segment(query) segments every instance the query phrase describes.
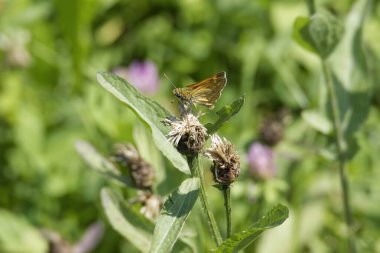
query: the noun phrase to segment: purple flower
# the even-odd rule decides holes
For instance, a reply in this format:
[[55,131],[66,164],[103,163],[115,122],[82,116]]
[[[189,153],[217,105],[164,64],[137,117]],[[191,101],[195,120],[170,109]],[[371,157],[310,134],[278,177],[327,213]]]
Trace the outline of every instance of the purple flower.
[[113,70],[113,73],[127,80],[139,90],[145,94],[154,94],[157,92],[159,85],[159,81],[157,68],[155,64],[151,61],[147,60],[142,62],[134,61],[130,64],[128,68],[122,67],[118,67]]
[[274,161],[274,156],[273,151],[270,147],[265,145],[258,142],[254,142],[250,147],[248,153],[248,161],[250,169],[249,170],[250,174],[258,178],[263,179],[268,179],[274,176],[276,172],[276,167]]

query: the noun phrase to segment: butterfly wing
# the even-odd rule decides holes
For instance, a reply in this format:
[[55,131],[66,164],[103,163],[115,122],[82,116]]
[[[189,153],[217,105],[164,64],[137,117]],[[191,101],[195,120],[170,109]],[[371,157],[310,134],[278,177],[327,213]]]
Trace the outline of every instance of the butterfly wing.
[[214,106],[214,104],[220,96],[223,89],[227,83],[226,72],[219,72],[213,76],[198,83],[192,84],[180,89],[181,94],[192,104],[198,104],[206,106],[212,109]]

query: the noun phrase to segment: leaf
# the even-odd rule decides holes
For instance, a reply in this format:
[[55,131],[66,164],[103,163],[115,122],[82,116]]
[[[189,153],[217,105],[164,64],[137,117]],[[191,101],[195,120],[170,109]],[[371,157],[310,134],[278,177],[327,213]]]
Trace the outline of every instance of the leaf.
[[152,242],[152,246],[150,250],[151,253],[164,252],[162,253],[170,252],[175,243],[178,238],[186,220],[198,197],[199,189],[199,178],[189,178],[182,182],[177,191],[171,194],[166,201],[159,217],[155,228]]
[[117,181],[123,184],[131,187],[135,187],[135,185],[130,177],[121,173],[109,160],[100,155],[92,145],[84,141],[77,141],[75,145],[78,152],[89,166],[96,172],[109,178]]
[[245,101],[245,97],[243,96],[238,99],[234,101],[231,105],[227,105],[223,107],[218,111],[215,113],[219,116],[218,120],[214,123],[210,123],[206,124],[207,131],[209,135],[213,134],[214,133],[220,128],[232,117],[239,112],[243,105]]
[[315,53],[324,59],[328,57],[333,51],[338,44],[342,36],[343,32],[343,28],[340,21],[330,13],[323,11],[324,12],[317,13],[310,17],[300,17],[296,18],[293,28],[293,37],[296,42],[301,46],[310,51]]
[[282,224],[288,217],[289,212],[288,208],[282,205],[278,204],[279,205],[274,206],[270,211],[257,222],[248,229],[246,231],[242,231],[234,234],[220,245],[216,252],[219,253],[224,253],[237,252],[245,248],[261,235],[265,230],[275,227]]
[[38,253],[43,253],[48,251],[48,242],[44,239],[39,231],[28,223],[25,219],[10,212],[4,209],[0,209],[0,252],[17,253],[21,252]]
[[318,131],[323,132],[321,133],[328,134],[332,132],[333,126],[330,120],[323,114],[317,111],[313,110],[306,110],[302,112],[302,118],[312,127]]
[[154,225],[143,217],[141,214],[137,213],[131,209],[123,208],[121,206],[120,201],[116,194],[106,187],[101,190],[101,197],[102,205],[105,211],[107,217],[113,228],[129,241],[138,249],[142,252],[148,252],[149,248],[150,248],[153,229]]
[[[368,75],[368,68],[366,63],[366,59],[364,51],[362,47],[362,31],[363,23],[369,7],[368,1],[358,1],[352,8],[347,17],[345,23],[345,28],[346,32],[341,42],[329,59],[328,63],[331,68],[333,82],[339,106],[340,120],[342,125],[346,148],[346,156],[348,159],[352,158],[359,148],[356,140],[355,134],[366,120],[369,112],[370,106],[371,92]],[[325,104],[326,110],[329,111],[329,104]]]
[[133,110],[136,115],[151,128],[153,140],[157,147],[163,154],[163,155],[169,159],[174,166],[182,172],[189,175],[191,174],[187,163],[185,159],[165,137],[168,131],[166,127],[160,122],[164,119],[171,116],[171,114],[157,103],[144,96],[134,87],[125,80],[113,74],[104,72],[99,72],[97,75],[98,82],[108,91]]

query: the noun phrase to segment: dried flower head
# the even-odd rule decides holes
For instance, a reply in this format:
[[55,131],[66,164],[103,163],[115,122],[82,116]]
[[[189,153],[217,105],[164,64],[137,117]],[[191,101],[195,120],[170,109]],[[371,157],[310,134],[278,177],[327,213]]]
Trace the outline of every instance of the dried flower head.
[[163,203],[161,198],[159,195],[155,195],[148,192],[144,192],[143,194],[138,197],[141,199],[139,199],[143,206],[140,210],[141,215],[142,214],[149,219],[153,220],[157,218],[160,213],[161,208],[162,210]]
[[207,134],[207,130],[199,121],[197,117],[190,113],[188,113],[183,116],[181,120],[173,119],[168,119],[168,118],[163,121],[164,124],[172,127],[172,129],[167,136],[168,138],[174,145],[181,154],[188,156],[192,156],[198,154],[202,150]]
[[123,168],[128,169],[137,189],[151,189],[155,176],[153,168],[142,158],[140,156],[136,149],[130,144],[115,144],[115,153],[112,157],[112,160],[119,164]]
[[213,164],[211,168],[212,173],[216,182],[225,186],[229,186],[230,184],[234,182],[239,175],[240,171],[240,159],[234,149],[234,146],[224,138],[222,139],[217,135],[211,135],[211,148],[206,150],[205,155],[213,161]]
[[264,121],[260,128],[260,137],[261,141],[270,146],[275,146],[282,139],[283,135],[283,126],[282,119],[278,116],[274,116],[264,120]]

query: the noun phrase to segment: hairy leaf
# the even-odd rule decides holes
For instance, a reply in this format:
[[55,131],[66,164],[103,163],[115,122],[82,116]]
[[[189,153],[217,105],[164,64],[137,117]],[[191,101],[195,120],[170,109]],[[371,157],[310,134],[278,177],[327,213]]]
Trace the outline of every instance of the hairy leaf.
[[165,203],[157,222],[155,229],[150,252],[171,252],[171,250],[177,240],[187,218],[197,199],[199,191],[199,178],[189,178],[182,182],[177,191],[171,194]]
[[126,208],[122,208],[120,201],[117,195],[108,188],[103,188],[101,191],[101,197],[102,205],[105,211],[107,217],[113,228],[128,240],[138,249],[142,252],[148,252],[151,243],[151,239],[153,230],[153,224],[151,223],[140,214],[135,212],[131,209]]
[[315,14],[309,18],[310,17],[299,17],[295,20],[293,32],[293,37],[297,43],[306,49],[317,54],[324,59],[328,57],[333,51],[339,42],[342,36],[343,32],[343,28],[339,20],[331,14],[327,12],[321,12]]
[[157,147],[170,162],[178,169],[182,172],[190,175],[190,170],[186,161],[184,158],[167,139],[165,136],[169,130],[160,122],[164,119],[172,115],[164,108],[157,103],[144,96],[134,87],[125,80],[111,73],[99,72],[97,75],[98,82],[108,91],[125,104],[132,109],[137,116],[151,128],[153,140]]
[[214,123],[210,123],[206,124],[206,126],[207,130],[210,135],[214,133],[220,128],[232,117],[239,112],[243,105],[245,101],[245,97],[243,96],[242,96],[231,104],[225,106],[215,113],[219,116],[218,120]]
[[248,229],[234,234],[229,238],[222,243],[216,252],[221,253],[225,253],[238,252],[246,247],[259,237],[261,233],[268,229],[275,227],[283,223],[288,217],[289,210],[284,206],[279,204],[274,207],[264,216],[258,221],[249,228]]

